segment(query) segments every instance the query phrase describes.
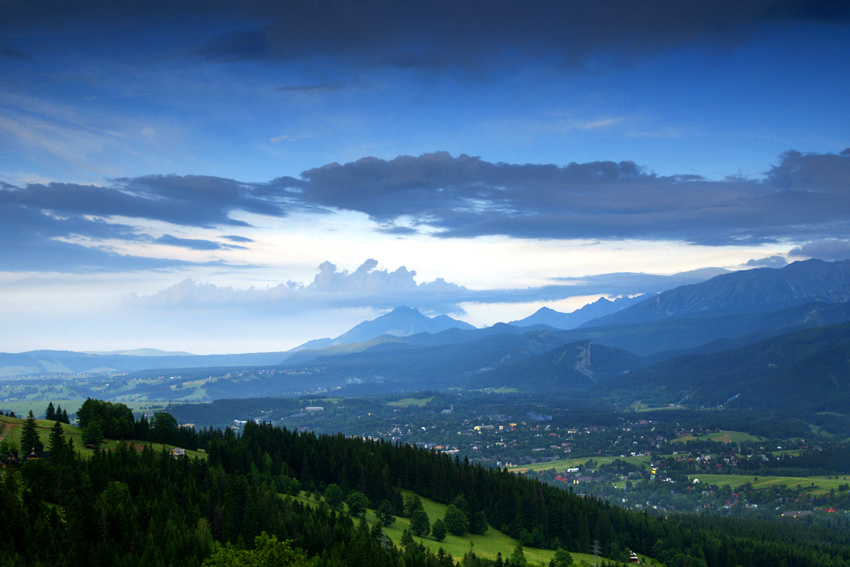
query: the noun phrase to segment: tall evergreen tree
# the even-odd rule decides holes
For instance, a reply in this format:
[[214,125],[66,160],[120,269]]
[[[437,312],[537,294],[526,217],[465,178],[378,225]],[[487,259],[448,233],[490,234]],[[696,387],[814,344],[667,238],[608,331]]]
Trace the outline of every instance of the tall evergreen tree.
[[56,419],[56,412],[52,402],[50,402],[47,407],[46,409],[45,418],[46,420],[55,421]]
[[43,445],[39,438],[36,428],[35,418],[31,409],[24,424],[20,442],[22,453],[29,454],[31,450],[39,451],[43,451]]
[[55,421],[49,437],[49,449],[52,458],[58,458],[61,453],[65,448],[65,438],[61,422]]

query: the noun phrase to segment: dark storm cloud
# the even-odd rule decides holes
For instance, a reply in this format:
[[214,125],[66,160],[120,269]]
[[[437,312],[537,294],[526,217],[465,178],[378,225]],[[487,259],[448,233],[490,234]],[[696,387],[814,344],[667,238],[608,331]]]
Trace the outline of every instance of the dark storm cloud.
[[184,0],[179,2],[163,0],[114,2],[105,0],[61,2],[55,0],[3,1],[0,29],[13,30],[23,27],[59,28],[85,22],[101,23],[115,30],[126,24],[158,34],[164,23],[192,21],[221,31],[188,50],[214,61],[315,59],[328,58],[366,66],[387,65],[404,68],[478,68],[513,62],[545,59],[561,65],[573,65],[600,51],[617,52],[631,56],[696,42],[731,43],[745,40],[763,25],[796,22],[848,22],[850,10],[846,2],[800,0],[720,0],[713,2],[684,2],[677,0],[590,2],[583,0],[530,0],[522,3],[512,0],[432,0],[412,2],[328,0],[320,3],[309,0],[249,0],[238,2]]
[[400,2],[385,0],[352,3],[344,0],[318,2],[292,1],[243,3],[245,16],[266,22],[262,27],[216,37],[198,50],[215,61],[251,58],[287,60],[304,57],[333,57],[364,65],[387,65],[406,68],[480,67],[510,58],[552,58],[556,63],[572,65],[583,61],[588,55],[603,50],[614,50],[631,55],[650,52],[697,41],[726,43],[747,38],[760,24],[805,21],[848,21],[850,11],[845,3],[798,0],[758,0],[747,2],[728,0],[707,3],[672,0],[600,2],[573,0],[554,2],[546,0],[519,2],[508,0]]
[[[386,160],[367,158],[345,164],[333,164],[303,172],[299,198],[315,205],[363,212],[385,227],[393,227],[396,220],[405,216],[445,237],[471,237],[494,235],[538,239],[625,239],[680,240],[703,245],[751,245],[786,238],[811,239],[850,234],[850,150],[837,154],[805,154],[787,151],[761,181],[733,178],[715,182],[691,175],[659,176],[629,161],[572,163],[565,166],[493,163],[465,155],[454,157],[444,152]],[[286,179],[272,182],[288,191]]]

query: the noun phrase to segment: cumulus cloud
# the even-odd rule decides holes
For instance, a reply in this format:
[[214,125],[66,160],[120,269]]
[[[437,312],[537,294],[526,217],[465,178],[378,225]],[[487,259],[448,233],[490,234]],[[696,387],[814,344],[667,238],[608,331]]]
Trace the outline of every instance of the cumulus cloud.
[[766,258],[756,259],[752,259],[745,263],[745,267],[756,268],[764,267],[773,268],[782,268],[788,264],[787,260],[782,256],[775,255]]
[[132,295],[127,301],[146,306],[216,309],[276,309],[282,312],[300,312],[318,308],[371,307],[378,309],[390,309],[402,304],[412,304],[429,311],[463,313],[459,305],[470,294],[465,287],[450,283],[441,278],[430,282],[416,283],[416,273],[402,266],[393,271],[378,268],[377,260],[369,259],[351,273],[329,262],[322,262],[311,284],[305,284],[291,281],[266,288],[241,289],[186,279],[156,294],[145,296]]
[[827,239],[813,242],[794,248],[788,254],[793,257],[814,258],[829,261],[840,261],[850,259],[850,240]]
[[428,282],[416,283],[416,272],[402,266],[393,271],[380,268],[377,260],[369,259],[352,272],[341,270],[331,262],[323,262],[318,268],[313,281],[307,284],[291,281],[268,287],[243,289],[186,279],[155,294],[142,296],[132,295],[127,300],[128,304],[150,308],[205,310],[248,310],[260,313],[294,313],[326,308],[370,308],[378,310],[392,309],[400,305],[412,306],[431,313],[464,314],[463,303],[494,304],[539,302],[594,295],[616,296],[654,294],[683,285],[698,283],[727,272],[723,269],[709,268],[671,275],[632,273],[603,274],[578,278],[555,278],[552,285],[511,289],[473,290],[440,278]]

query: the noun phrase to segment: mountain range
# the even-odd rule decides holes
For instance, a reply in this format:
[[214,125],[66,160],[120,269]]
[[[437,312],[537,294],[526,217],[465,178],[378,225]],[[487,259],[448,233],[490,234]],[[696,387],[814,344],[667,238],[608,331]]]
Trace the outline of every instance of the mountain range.
[[[1,374],[112,372],[151,372],[155,369],[200,368],[192,376],[223,375],[206,390],[211,398],[296,394],[310,390],[336,388],[341,395],[454,387],[469,388],[513,388],[519,391],[601,397],[624,402],[644,399],[666,404],[683,401],[704,406],[787,407],[794,404],[819,411],[849,411],[850,339],[850,262],[799,261],[780,269],[756,269],[719,275],[702,283],[676,288],[642,300],[600,300],[570,315],[544,308],[526,319],[479,329],[447,316],[429,317],[410,307],[400,307],[376,319],[359,324],[339,337],[309,342],[288,352],[201,356],[163,352],[87,353],[48,351],[0,355]],[[263,367],[268,370],[229,379],[229,368]],[[171,396],[179,396],[179,387],[161,390]]]

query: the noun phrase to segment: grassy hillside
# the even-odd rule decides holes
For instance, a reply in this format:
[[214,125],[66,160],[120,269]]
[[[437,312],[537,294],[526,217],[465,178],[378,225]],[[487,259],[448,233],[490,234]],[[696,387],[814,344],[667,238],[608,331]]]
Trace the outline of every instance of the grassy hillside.
[[[415,537],[414,539],[436,554],[440,548],[458,560],[471,550],[477,555],[496,560],[498,553],[506,560],[517,546],[517,540],[508,536],[491,526],[484,535],[468,534],[459,537],[448,532],[444,541],[438,542],[431,535],[421,538]],[[383,527],[383,531],[396,546],[401,546],[402,533],[410,527],[410,519],[402,517],[396,517],[395,521],[389,526]],[[529,547],[524,547],[524,553],[529,565],[547,565],[554,555],[554,551]],[[438,519],[444,518],[448,506],[420,497],[424,510],[428,515],[431,526]],[[570,552],[575,564],[579,566],[583,560],[593,566],[594,555]],[[374,510],[369,510],[365,518],[370,525],[377,525],[379,521]],[[315,506],[319,503],[314,498],[306,498],[303,493],[296,499],[310,506]],[[402,491],[405,497],[414,493],[408,491]],[[615,565],[626,565],[605,559]]]
[[[16,446],[20,446],[20,439],[25,419],[0,416],[0,422],[3,426],[3,431],[0,431],[0,441],[5,440],[13,442]],[[148,445],[152,447],[154,451],[159,451],[164,448],[170,451],[174,446],[135,440],[104,440],[100,450],[115,450],[120,444],[130,444],[140,452],[144,446]],[[70,439],[78,453],[84,457],[91,456],[95,450],[86,448],[82,441],[80,428],[71,425],[61,424],[66,440]],[[50,432],[55,422],[47,420],[36,420],[36,428],[40,439],[46,450],[48,449]],[[206,452],[202,451],[185,450],[187,455],[205,459],[207,458]]]

